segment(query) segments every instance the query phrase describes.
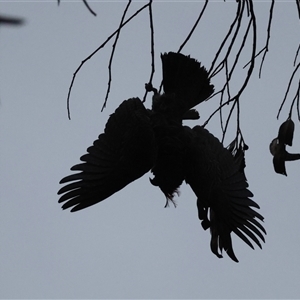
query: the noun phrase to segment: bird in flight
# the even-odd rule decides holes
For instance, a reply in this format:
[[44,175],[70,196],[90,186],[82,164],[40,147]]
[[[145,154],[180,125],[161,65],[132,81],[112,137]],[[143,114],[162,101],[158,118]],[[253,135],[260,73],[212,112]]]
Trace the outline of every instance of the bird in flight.
[[244,158],[244,152],[240,148],[235,154],[229,149],[224,148],[221,142],[204,128],[198,125],[192,128],[183,125],[183,119],[199,119],[199,114],[193,107],[206,100],[213,94],[214,86],[210,84],[207,71],[197,60],[179,53],[169,52],[161,55],[163,74],[163,91],[162,95],[150,84],[146,84],[146,90],[154,92],[151,109],[146,109],[142,101],[138,98],[131,98],[122,102],[116,110],[109,118],[104,131],[81,158],[82,163],[75,165],[70,169],[78,172],[65,177],[59,182],[65,185],[58,192],[60,196],[59,203],[63,203],[62,208],[66,209],[70,208],[74,212],[88,207],[106,199],[146,173],[151,171],[154,177],[150,180],[153,185],[160,188],[166,199],[166,207],[170,201],[175,204],[174,197],[178,192],[180,186],[184,181],[191,187],[197,198],[198,215],[204,229],[210,229],[211,237],[210,249],[217,257],[221,258],[223,249],[231,259],[238,262],[233,249],[231,235],[232,231],[254,250],[253,241],[261,248],[260,240],[264,242],[265,228],[260,224],[263,218],[254,208],[260,209],[258,204],[249,198],[254,196],[248,189],[248,185],[244,172],[245,163]]

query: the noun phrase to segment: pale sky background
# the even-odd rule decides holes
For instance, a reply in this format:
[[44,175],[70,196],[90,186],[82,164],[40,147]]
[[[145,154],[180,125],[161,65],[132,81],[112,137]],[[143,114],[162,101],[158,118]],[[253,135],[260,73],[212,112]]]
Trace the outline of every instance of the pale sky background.
[[[246,173],[254,199],[262,207],[259,211],[265,218],[264,225],[268,233],[262,251],[257,246],[254,251],[235,236],[233,240],[235,252],[240,262],[235,264],[225,253],[222,260],[211,253],[209,245],[210,233],[203,231],[197,216],[196,198],[187,185],[182,185],[177,208],[163,208],[165,201],[163,194],[149,183],[150,173],[101,203],[76,213],[61,210],[58,200],[59,179],[71,173],[70,167],[79,162],[79,158],[103,130],[108,117],[124,99],[144,96],[144,83],[148,81],[150,73],[149,34],[148,16],[146,10],[123,29],[113,63],[113,81],[107,108],[100,113],[106,91],[108,75],[107,66],[111,48],[111,42],[82,68],[76,79],[71,98],[72,121],[67,118],[66,97],[73,73],[82,60],[98,47],[117,27],[126,3],[121,1],[115,2],[90,1],[90,5],[98,13],[97,18],[91,15],[81,1],[63,1],[58,8],[56,1],[0,1],[0,13],[25,17],[26,25],[17,28],[4,26],[0,28],[0,268],[0,298],[300,298],[300,292],[300,183],[300,162],[287,163],[288,178],[274,173],[268,144],[276,136],[279,125],[286,119],[289,105],[284,108],[280,121],[276,121],[276,115],[292,71],[295,52],[299,43],[299,20],[294,1],[276,2],[270,47],[260,81],[257,75],[260,58],[257,62],[256,70],[242,98],[242,126],[245,139],[250,148],[246,153]],[[201,1],[168,2],[154,1],[156,72],[153,84],[159,86],[161,75],[160,52],[176,51],[189,31],[203,5]],[[209,67],[216,51],[235,13],[236,2],[212,1],[194,36],[181,53],[190,55]],[[255,1],[258,29],[258,49],[264,46],[269,6],[269,1]],[[198,106],[202,123],[217,106],[218,97]],[[300,127],[295,115],[296,128],[292,152],[300,151]],[[207,127],[211,132],[220,137],[217,117]],[[130,12],[142,6],[145,2],[136,2]],[[232,131],[227,143],[235,136]],[[151,106],[149,97],[145,106]],[[237,78],[245,73],[236,73]]]

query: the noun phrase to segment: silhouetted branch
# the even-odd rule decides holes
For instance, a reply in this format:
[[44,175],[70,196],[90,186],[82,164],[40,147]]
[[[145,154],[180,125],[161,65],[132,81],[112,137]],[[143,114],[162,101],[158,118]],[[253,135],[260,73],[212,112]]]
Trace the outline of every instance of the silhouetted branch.
[[24,22],[24,20],[20,18],[14,17],[10,17],[1,15],[0,18],[0,25],[12,25],[16,26],[17,25],[22,25]]
[[[296,67],[296,65],[300,50],[300,44],[299,44],[297,49],[293,63],[293,65],[295,68],[290,78],[287,89],[284,96],[283,100],[278,111],[277,118],[278,119],[282,109],[285,103],[292,84],[294,77],[298,70],[300,66],[300,61]],[[291,118],[292,114],[292,110],[295,103],[296,102],[297,102],[296,109],[299,122],[300,120],[299,100],[300,93],[299,89],[300,85],[300,79],[298,82],[298,87],[296,91],[295,95],[292,101],[289,112],[289,118]],[[297,4],[300,5],[298,0]]]
[[[204,124],[204,127],[216,112],[219,112],[220,116],[220,124],[222,132],[222,141],[224,141],[225,135],[234,110],[237,106],[237,134],[242,134],[239,116],[240,111],[239,108],[239,103],[240,97],[246,87],[253,72],[255,60],[256,44],[256,19],[253,7],[253,1],[239,1],[238,4],[235,18],[231,25],[216,54],[209,71],[211,77],[215,76],[222,71],[224,72],[225,82],[223,86],[216,94],[220,93],[220,101],[218,109],[211,114]],[[252,29],[252,47],[250,61],[247,74],[244,81],[239,89],[233,97],[230,90],[232,77],[239,61],[249,35],[250,29]],[[243,38],[241,44],[236,52],[234,61],[230,65],[229,60],[232,55],[233,48],[237,43],[237,37],[241,29],[242,20],[246,15],[249,19],[247,27],[243,34]],[[223,108],[225,104],[227,105],[232,103],[224,125],[223,124]],[[227,42],[230,42],[223,57],[217,65],[217,63],[221,56]],[[224,100],[226,96],[228,100]]]
[[297,114],[299,122],[300,120],[300,116],[299,105],[300,89],[300,81],[299,79],[298,86],[298,87],[295,94],[294,98],[293,98],[289,113],[289,118],[293,117],[292,116],[292,109],[295,103],[296,100],[297,102]]
[[300,18],[300,0],[296,0],[296,7],[297,5],[299,20]]
[[79,72],[83,65],[90,59],[109,42],[111,38],[119,32],[122,27],[123,27],[128,23],[137,15],[142,11],[150,5],[148,4],[146,4],[139,9],[133,14],[116,30],[95,50],[87,57],[84,59],[74,73],[69,88],[67,99],[67,105],[68,117],[70,120],[70,107],[69,105],[70,101],[70,97],[73,85],[78,72]]
[[196,21],[187,37],[184,41],[180,46],[177,52],[179,53],[181,52],[183,48],[189,40],[191,37],[193,33],[197,27],[203,15],[208,4],[208,0],[206,0],[204,5],[199,15],[199,16]]
[[91,13],[95,16],[98,16],[96,14],[90,7],[86,0],[83,0],[84,3],[87,8],[90,12]]
[[[255,55],[255,60],[262,52],[263,54],[259,70],[259,78],[261,78],[262,67],[267,53],[269,49],[269,43],[270,39],[271,27],[273,17],[273,13],[275,2],[275,0],[272,0],[270,8],[269,18],[267,30],[267,34],[266,43],[264,47]],[[244,67],[244,68],[248,66],[251,62],[250,60]]]
[[267,31],[267,35],[266,44],[264,48],[263,56],[261,62],[259,70],[259,78],[261,77],[261,73],[263,64],[267,53],[269,49],[269,45],[270,37],[271,27],[273,15],[274,6],[275,4],[275,0],[272,0],[270,8],[269,18]]
[[299,43],[295,56],[293,64],[295,68],[296,65],[296,63],[299,53],[300,49],[300,45]]
[[[152,0],[150,0],[149,3],[149,12],[150,30],[150,36],[151,54],[151,72],[150,77],[148,83],[149,84],[152,86],[152,82],[155,71],[155,57],[154,38],[154,27],[153,23],[152,4]],[[143,99],[143,102],[145,102],[147,94],[150,91],[146,89]]]
[[[85,5],[92,15],[93,14],[94,16],[98,16],[97,15],[91,8],[86,0],[82,0]],[[58,1],[58,6],[60,4],[60,0],[56,0]]]
[[297,100],[297,113],[298,119],[300,122],[300,112],[299,108],[300,88],[300,81],[298,84],[298,89],[294,99]]
[[112,74],[111,70],[112,62],[113,59],[116,46],[116,45],[118,41],[122,26],[123,23],[128,10],[131,4],[132,0],[129,0],[124,11],[122,16],[121,19],[118,32],[117,32],[115,40],[112,46],[112,50],[109,62],[108,71],[109,69],[109,77],[107,90],[103,106],[102,107],[101,112],[106,106],[106,105],[110,90],[112,78]]
[[[285,102],[287,98],[288,94],[290,90],[291,85],[294,79],[294,77],[298,70],[300,66],[300,61],[294,70],[290,78],[286,92],[283,100],[278,111],[277,118],[278,119]],[[299,100],[299,84],[298,83],[298,88],[296,94],[296,98],[298,97]],[[295,97],[291,106],[290,110],[290,114],[291,116],[291,111],[294,104]],[[299,115],[299,108],[298,110],[298,117]],[[300,119],[299,120],[300,122]]]
[[236,16],[229,29],[217,52],[209,70],[210,77],[212,77],[216,75],[222,70],[224,66],[224,62],[228,57],[229,53],[231,52],[232,46],[237,35],[240,25],[240,21],[237,26],[237,30],[232,39],[231,45],[229,45],[227,52],[224,58],[219,64],[216,68],[215,65],[223,49],[233,30],[241,15],[241,6],[244,5],[244,1],[242,1],[238,3],[238,7],[237,9]]

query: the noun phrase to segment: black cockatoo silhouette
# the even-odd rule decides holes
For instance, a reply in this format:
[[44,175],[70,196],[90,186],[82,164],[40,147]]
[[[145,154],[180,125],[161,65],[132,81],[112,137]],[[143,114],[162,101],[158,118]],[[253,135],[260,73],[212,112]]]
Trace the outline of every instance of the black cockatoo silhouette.
[[249,198],[253,196],[249,190],[244,171],[244,152],[234,155],[220,143],[218,139],[201,126],[187,127],[182,124],[183,119],[194,119],[199,117],[198,113],[192,108],[205,100],[212,94],[214,89],[209,80],[207,71],[194,59],[178,53],[169,52],[161,55],[163,70],[163,86],[164,92],[161,96],[150,84],[146,85],[146,89],[154,91],[152,109],[146,109],[139,98],[132,98],[124,101],[109,118],[104,131],[94,143],[81,158],[82,163],[74,166],[70,169],[81,172],[63,178],[59,183],[68,183],[57,192],[62,195],[58,202],[63,203],[62,209],[72,208],[71,211],[77,211],[102,201],[151,170],[154,176],[150,181],[154,186],[158,186],[167,198],[166,206],[173,199],[183,181],[189,184],[197,197],[198,214],[204,229],[210,228],[211,236],[211,250],[217,257],[222,257],[222,249],[226,251],[230,258],[238,262],[233,250],[231,236],[232,231],[252,248],[254,248],[249,238],[261,247],[259,238],[264,241],[265,228],[257,221],[264,218],[251,207],[260,208],[257,204]]
[[273,156],[273,164],[275,172],[279,174],[285,175],[287,176],[285,164],[286,161],[292,161],[300,159],[300,153],[289,153],[286,149],[286,145],[292,146],[294,131],[294,122],[289,118],[284,122],[282,123],[279,129],[278,133],[278,137],[274,138],[270,144],[269,148],[270,152]]

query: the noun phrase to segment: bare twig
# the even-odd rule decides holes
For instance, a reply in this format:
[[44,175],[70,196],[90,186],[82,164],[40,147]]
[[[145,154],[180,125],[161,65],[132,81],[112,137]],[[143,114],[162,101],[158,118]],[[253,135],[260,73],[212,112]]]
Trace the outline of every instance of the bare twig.
[[[246,87],[248,83],[253,72],[254,67],[255,63],[255,57],[257,38],[257,33],[256,20],[255,13],[253,7],[253,1],[251,0],[249,0],[250,12],[251,19],[249,24],[249,26],[252,21],[252,31],[253,37],[252,44],[251,63],[247,73],[247,76],[242,86],[237,94],[237,97],[241,97],[240,96]],[[244,37],[243,44],[245,43],[245,39]]]
[[[98,16],[97,15],[91,8],[86,0],[82,0],[85,5],[92,15],[93,14],[94,16]],[[58,5],[60,5],[60,0],[56,0],[58,1]]]
[[[225,83],[219,92],[221,96],[219,106],[209,117],[204,124],[204,127],[218,111],[220,115],[220,124],[222,132],[222,140],[223,142],[229,125],[230,120],[232,117],[234,109],[237,108],[237,135],[243,135],[240,126],[240,109],[239,105],[240,97],[246,87],[253,72],[255,59],[256,43],[256,20],[253,5],[253,1],[248,0],[246,1],[239,1],[236,13],[236,16],[218,50],[210,68],[210,77],[216,76],[220,72],[224,71]],[[239,89],[234,96],[231,95],[230,86],[231,80],[239,61],[249,35],[250,29],[252,29],[252,48],[250,62],[247,74],[244,81]],[[242,41],[236,53],[233,63],[229,64],[229,57],[232,55],[233,47],[237,42],[237,37],[241,29],[241,25],[245,14],[249,17],[248,25],[243,35]],[[229,104],[232,103],[232,104],[224,124],[223,109],[224,106]],[[217,63],[227,42],[230,42],[224,55],[218,65]],[[226,96],[227,100],[224,100]]]
[[266,44],[264,48],[263,56],[261,62],[259,70],[259,78],[261,78],[262,67],[267,53],[269,49],[269,43],[270,39],[271,27],[273,16],[274,7],[275,3],[275,0],[272,0],[270,8],[269,17],[267,32],[267,35]]
[[[151,72],[150,77],[148,83],[152,85],[152,82],[155,71],[155,61],[154,36],[154,27],[153,23],[152,4],[153,0],[150,0],[149,3],[149,12],[150,30],[150,36],[151,54]],[[148,93],[148,90],[146,89],[143,99],[143,103],[144,102],[146,101],[146,97]]]
[[111,66],[112,68],[112,63],[116,47],[124,20],[128,10],[132,2],[132,0],[129,0],[124,11],[120,22],[119,29],[116,35],[115,40],[112,46],[112,50],[110,58],[108,67],[109,73],[109,77],[107,90],[105,98],[101,111],[103,111],[106,106],[111,86],[112,77]]
[[[300,66],[300,61],[294,70],[290,78],[287,89],[285,93],[284,98],[282,102],[278,111],[277,118],[278,119],[285,102],[287,98],[288,94],[290,90],[291,85],[293,81],[294,77],[298,70]],[[299,93],[299,88],[298,91]]]
[[297,5],[299,20],[300,18],[300,0],[296,0],[296,7]]
[[292,116],[292,110],[295,103],[297,100],[297,110],[298,120],[300,121],[299,115],[300,116],[299,108],[299,104],[300,90],[300,81],[299,79],[298,86],[298,87],[295,94],[294,98],[293,98],[289,113],[289,118],[293,117]]
[[[231,48],[229,45],[227,53],[225,57],[217,67],[215,67],[215,65],[227,41],[232,33],[233,30],[241,15],[241,11],[243,11],[244,1],[239,1],[237,9],[236,16],[229,28],[228,32],[222,42],[217,52],[209,70],[210,77],[214,76],[221,71],[224,66],[224,61],[228,56],[231,50],[232,46],[232,45],[237,34],[237,31],[234,35],[232,39]],[[239,27],[239,23],[237,27],[238,29]]]
[[300,112],[299,108],[300,92],[300,80],[298,83],[298,87],[297,92],[295,97],[297,101],[297,113],[298,119],[300,122]]
[[83,65],[90,59],[109,42],[111,38],[119,32],[119,30],[132,20],[132,19],[142,11],[150,5],[148,4],[146,4],[139,9],[133,14],[124,22],[123,22],[121,27],[120,27],[111,34],[102,44],[87,57],[84,59],[78,67],[73,74],[73,77],[70,84],[67,99],[67,105],[68,117],[70,120],[70,105],[69,107],[70,101],[70,97],[73,85],[78,72],[79,72]]
[[295,56],[293,64],[295,68],[297,60],[299,53],[300,49],[300,45],[299,43]]
[[199,16],[196,21],[192,28],[187,37],[184,41],[180,46],[177,52],[180,53],[183,48],[189,40],[191,37],[196,28],[197,28],[198,24],[200,21],[203,15],[208,4],[208,0],[206,0],[204,5],[199,15]]
[[89,5],[86,0],[83,0],[84,3],[87,8],[90,12],[92,14],[95,16],[97,16],[97,14],[93,11]]

